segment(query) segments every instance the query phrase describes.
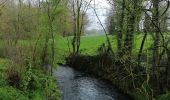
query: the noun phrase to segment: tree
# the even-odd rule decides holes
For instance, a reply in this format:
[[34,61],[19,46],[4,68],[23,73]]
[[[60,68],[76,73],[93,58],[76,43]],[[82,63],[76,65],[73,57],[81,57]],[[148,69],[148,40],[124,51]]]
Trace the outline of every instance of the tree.
[[[45,4],[45,8],[47,21],[47,28],[48,26],[47,30],[48,30],[45,36],[45,40],[44,45],[42,57],[42,62],[44,66],[48,66],[48,65],[50,62],[53,67],[54,63],[55,57],[55,38],[53,24],[54,21],[57,13],[56,14],[56,10],[59,5],[61,0],[52,0],[48,1],[46,0]],[[48,57],[49,56],[48,53],[48,48],[50,39],[52,40],[51,44],[50,44],[51,46],[51,50],[50,48],[51,52],[51,61],[47,61],[49,60]],[[51,66],[50,71],[51,76],[52,74],[52,68]]]
[[[131,0],[133,1],[128,1],[127,5],[126,3],[126,7],[128,10],[127,16],[127,20],[126,33],[124,43],[125,50],[124,53],[128,55],[129,55],[130,58],[131,55],[133,46],[134,34],[136,30],[136,27],[134,27],[138,24],[136,24],[137,22],[137,18],[140,14],[141,16],[141,2],[142,4],[141,0],[137,1],[138,0]],[[130,6],[127,6],[128,5]]]
[[112,12],[111,10],[107,18],[107,29],[110,35],[112,35],[117,32],[117,24],[119,24],[115,21],[118,20],[113,16],[115,16]]
[[153,24],[154,34],[154,40],[153,55],[153,75],[154,79],[153,77],[154,82],[156,79],[156,87],[159,93],[159,74],[158,69],[159,71],[158,66],[159,68],[159,62],[160,48],[160,31],[158,27],[159,27],[159,19],[160,21],[159,17],[160,13],[159,15],[159,0],[152,0],[153,6],[153,13],[152,17],[154,25]]
[[[125,15],[125,0],[122,0],[121,3],[121,9],[120,13],[121,11],[120,15],[121,17],[119,19],[119,25],[118,29],[119,31],[118,32],[117,39],[118,43],[117,41],[118,45],[117,43],[118,51],[119,52],[121,53],[122,51],[122,42],[124,29]],[[117,10],[117,14],[118,12],[119,13],[119,10]],[[119,55],[121,55],[120,53]],[[119,15],[119,14],[118,14],[118,15]]]
[[92,2],[92,0],[88,1],[89,2],[82,0],[71,0],[70,2],[72,10],[73,16],[74,30],[74,34],[72,42],[73,54],[78,54],[79,52],[80,46],[81,36],[85,28],[86,20],[85,18],[87,18],[86,15],[86,13],[89,7],[91,2]]

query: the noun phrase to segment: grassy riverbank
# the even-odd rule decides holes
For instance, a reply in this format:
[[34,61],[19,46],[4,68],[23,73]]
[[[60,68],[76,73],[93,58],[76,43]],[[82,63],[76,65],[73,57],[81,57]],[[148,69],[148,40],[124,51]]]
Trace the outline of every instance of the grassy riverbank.
[[[28,99],[37,100],[42,100],[46,98],[47,98],[47,96],[53,93],[53,96],[57,99],[55,100],[60,100],[60,93],[58,89],[58,87],[54,78],[46,74],[39,69],[32,69],[28,71],[25,71],[19,72],[20,70],[16,65],[14,69],[13,66],[13,64],[11,60],[1,58],[0,61],[0,99],[3,100],[30,100]],[[29,82],[27,81],[30,80]]]
[[[50,97],[47,95],[49,95],[53,94],[52,92],[51,94],[52,90],[55,96],[59,99],[60,98],[60,94],[55,79],[46,73],[45,74],[39,65],[38,66],[40,59],[40,55],[42,48],[40,48],[43,44],[42,39],[38,41],[37,49],[35,53],[36,57],[36,64],[33,64],[29,59],[32,53],[30,53],[34,50],[33,46],[35,46],[37,40],[20,40],[17,46],[16,47],[12,47],[6,48],[6,43],[2,41],[0,43],[1,45],[0,50],[2,51],[0,54],[1,59],[0,68],[1,75],[0,80],[0,98],[6,98],[8,99],[13,98],[14,94],[17,98],[24,98],[26,99],[31,98],[36,100],[37,98],[42,99],[40,98]],[[119,75],[118,73],[116,74],[114,67],[115,66],[111,67],[109,65],[110,62],[107,61],[106,66],[102,66],[105,65],[97,62],[100,62],[97,56],[99,55],[98,49],[102,44],[106,42],[106,39],[104,35],[101,35],[97,36],[83,36],[81,41],[81,45],[80,49],[81,55],[85,55],[85,60],[80,58],[81,59],[74,60],[80,64],[78,65],[73,65],[75,68],[76,66],[84,70],[85,71],[90,72],[111,81],[116,85],[126,92],[129,93],[134,93],[131,95],[135,96],[139,96],[137,100],[139,100],[139,98],[146,96],[144,95],[139,95],[137,94],[141,94],[138,90],[136,91],[127,91],[129,85],[127,84],[133,84],[131,83],[127,83],[130,79],[127,78],[127,82],[126,80],[122,82],[117,79],[114,79],[115,75]],[[69,51],[69,47],[71,51],[71,41],[70,41],[72,37],[66,38],[65,38],[58,36],[55,41],[56,45],[55,46],[55,66],[57,62],[58,63],[64,63],[65,61],[65,57],[68,57],[70,52]],[[20,77],[21,78],[19,87],[14,86],[9,84],[8,76],[9,76],[8,70],[16,72]],[[140,46],[142,39],[142,34],[140,35],[136,35],[135,37],[136,39],[133,50],[133,55],[135,55],[140,51],[136,48],[140,48]],[[148,53],[151,51],[147,50],[152,46],[152,41],[151,37],[148,37],[144,48]],[[114,36],[109,36],[113,46],[112,50],[116,51],[116,37]],[[34,80],[30,83],[35,85],[36,88],[27,89],[25,87],[29,87],[28,83],[26,82],[30,81],[31,76]],[[94,62],[90,63],[92,62],[86,62],[86,57],[91,58],[97,57],[96,60],[89,60]],[[7,49],[9,52],[12,50],[10,57],[3,52]],[[160,96],[160,98],[165,98],[170,95],[162,95],[164,96]],[[114,61],[118,61],[118,59],[114,58],[111,62],[111,64],[114,59]],[[30,68],[30,64],[31,66],[31,71],[29,70],[24,70]],[[125,72],[124,69],[119,69],[123,71],[120,72]],[[23,69],[22,73],[19,69]],[[6,91],[10,88],[10,92]],[[11,70],[11,67],[15,68]],[[121,86],[120,83],[124,83]],[[53,91],[54,88],[56,90],[54,91]],[[15,65],[15,66],[11,66],[11,65]],[[50,85],[48,84],[50,81]],[[163,100],[165,99],[161,99],[159,100]],[[21,58],[23,59],[18,59]],[[90,64],[92,65],[87,65]],[[9,75],[12,76],[14,75]],[[123,77],[118,77],[121,78]],[[7,94],[9,95],[4,95]]]
[[5,41],[0,41],[0,52],[1,50],[0,57],[0,100],[46,100],[50,99],[55,100],[61,100],[61,94],[58,87],[57,80],[52,76],[44,70],[40,63],[41,53],[41,42],[39,43],[35,52],[35,57],[33,62],[32,57],[32,55],[34,50],[33,47],[35,45],[35,41],[33,40],[19,40],[17,44],[16,45],[10,44],[9,44]]

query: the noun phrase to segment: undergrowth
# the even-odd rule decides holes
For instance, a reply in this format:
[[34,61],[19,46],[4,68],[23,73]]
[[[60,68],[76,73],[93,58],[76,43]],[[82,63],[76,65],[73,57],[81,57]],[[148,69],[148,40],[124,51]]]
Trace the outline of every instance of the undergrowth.
[[[42,70],[34,68],[33,68],[30,63],[29,66],[25,67],[28,69],[22,72],[18,71],[19,68],[12,66],[14,67],[5,66],[5,68],[1,68],[7,71],[1,71],[3,77],[0,77],[0,99],[3,100],[31,100],[29,99],[36,100],[44,100],[42,99],[49,100],[60,100],[61,95],[55,80],[52,76],[45,74]],[[11,65],[9,64],[3,64],[5,65]],[[4,60],[4,61],[6,60],[2,59],[0,60]],[[2,66],[3,63],[1,63]],[[8,63],[10,63],[9,61]]]

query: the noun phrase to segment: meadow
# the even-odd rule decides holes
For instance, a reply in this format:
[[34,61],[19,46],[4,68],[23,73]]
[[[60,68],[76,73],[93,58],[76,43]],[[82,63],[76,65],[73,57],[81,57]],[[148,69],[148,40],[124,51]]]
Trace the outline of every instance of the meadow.
[[[84,55],[94,55],[98,54],[98,49],[104,42],[106,45],[106,39],[105,35],[92,35],[88,36],[82,36],[81,38],[80,53]],[[64,61],[64,59],[71,51],[72,50],[71,45],[71,41],[72,37],[64,37],[66,38],[60,37],[56,37],[56,54],[58,62],[60,62]],[[139,51],[141,45],[143,34],[139,34],[135,35],[135,37],[133,47],[133,55],[137,55]],[[153,43],[152,40],[152,38],[149,34],[145,42],[144,51],[146,51],[151,47]],[[116,37],[115,35],[109,35],[109,36],[112,46],[113,51],[116,51],[117,46],[117,42]],[[70,52],[69,50],[70,47]],[[69,46],[68,44],[69,42]]]

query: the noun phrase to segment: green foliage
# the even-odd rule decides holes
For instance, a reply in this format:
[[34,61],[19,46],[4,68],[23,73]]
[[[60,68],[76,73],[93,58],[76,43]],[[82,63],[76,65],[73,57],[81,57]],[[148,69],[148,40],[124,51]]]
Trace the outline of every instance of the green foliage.
[[40,70],[39,72],[38,70],[33,68],[32,64],[30,59],[27,59],[27,70],[24,76],[23,85],[24,92],[27,93],[29,98],[43,98],[55,100],[60,100],[60,93],[57,86],[55,79],[52,78],[52,76],[47,76],[49,75],[43,74],[44,73]]
[[54,81],[54,79],[50,77],[46,77],[45,84],[45,95],[47,99],[58,100],[60,100],[61,96],[58,90],[58,87],[56,85],[56,81]]
[[27,69],[24,75],[23,83],[23,87],[24,91],[28,91],[35,90],[38,89],[36,87],[41,83],[38,83],[38,78],[37,77],[33,72],[32,65],[30,61],[30,60],[29,58],[26,62],[27,64],[26,68],[27,66]]
[[150,84],[146,84],[145,81],[142,85],[142,87],[138,88],[136,88],[132,93],[128,93],[133,96],[135,100],[153,100],[154,99],[153,96],[153,91],[149,85]]
[[141,94],[139,91],[135,91],[132,93],[128,93],[131,94],[132,98],[133,96],[135,100],[150,100],[146,98],[148,97],[145,97],[145,95]]
[[[0,33],[0,58],[5,58],[0,60],[0,99],[4,99],[8,100],[13,99],[19,99],[23,100],[32,99],[39,100],[46,99],[59,100],[61,97],[55,79],[47,74],[43,64],[50,64],[54,67],[59,62],[64,62],[66,56],[68,56],[74,46],[71,47],[72,37],[63,38],[55,37],[59,35],[66,36],[74,33],[76,34],[75,39],[76,48],[78,53],[85,55],[97,56],[96,59],[100,58],[101,56],[98,57],[97,53],[99,47],[104,46],[99,54],[103,54],[105,58],[105,53],[109,55],[109,59],[103,59],[104,62],[97,61],[91,68],[93,69],[94,73],[99,70],[97,73],[103,77],[113,80],[119,86],[127,91],[133,87],[136,90],[132,94],[137,100],[144,99],[150,99],[150,96],[153,96],[149,83],[143,83],[144,78],[135,69],[136,67],[129,66],[132,62],[136,66],[136,60],[142,40],[143,35],[142,33],[137,35],[135,33],[137,30],[139,22],[143,16],[141,10],[143,6],[142,0],[114,0],[114,14],[111,13],[110,18],[110,33],[117,31],[123,35],[116,37],[109,36],[113,51],[117,51],[117,47],[119,50],[119,41],[116,40],[120,37],[121,51],[131,51],[119,59],[119,56],[111,55],[105,50],[106,40],[106,36],[82,36],[85,29],[85,25],[87,24],[87,15],[83,16],[84,10],[88,9],[88,5],[82,0],[82,2],[74,2],[75,9],[75,17],[71,8],[72,4],[68,4],[68,0],[52,0],[40,1],[40,6],[37,1],[28,0],[28,3],[20,0],[16,3],[15,0],[9,0],[0,6],[4,6],[0,10]],[[142,66],[147,66],[149,71],[151,71],[148,59],[155,54],[151,54],[154,48],[153,41],[157,42],[157,51],[159,52],[159,40],[160,35],[157,39],[151,38],[153,36],[148,35],[143,49],[142,56],[147,57],[145,62],[141,62]],[[165,30],[166,28],[166,16],[163,15],[159,26],[159,18],[153,17],[155,24]],[[168,99],[169,93],[160,96],[160,100]],[[146,69],[142,67],[140,73],[145,74]],[[113,63],[117,63],[120,68],[110,65]],[[126,55],[132,52],[132,60]],[[77,59],[76,62],[80,63],[86,60]],[[159,0],[155,0],[158,5],[159,7]],[[158,52],[153,59],[159,56]],[[156,10],[152,9],[154,16]],[[161,79],[165,77],[160,74]],[[82,66],[87,68],[84,63]],[[134,84],[133,80],[138,81]],[[164,10],[160,7],[161,12]],[[158,62],[156,58],[154,62]],[[137,91],[135,87],[137,83]],[[105,66],[102,64],[106,62]],[[153,9],[154,7],[154,1],[153,3]],[[148,29],[151,26],[147,26]],[[55,40],[53,45],[53,39]],[[80,46],[80,51],[78,47],[78,46]],[[160,52],[163,49],[162,46]],[[123,82],[119,81],[123,79]],[[139,76],[142,77],[140,80]],[[160,70],[158,71],[165,72]],[[157,36],[155,34],[151,34]],[[127,46],[127,48],[123,48]],[[142,86],[138,86],[142,84]]]
[[3,100],[29,100],[23,93],[23,92],[13,87],[7,86],[2,86],[4,87],[0,87],[0,99]]
[[[19,82],[15,82],[20,84],[18,88],[14,85],[9,84],[9,80],[7,77],[7,79],[4,77],[10,76],[14,76],[14,72],[15,73],[21,68],[18,68],[14,66],[10,66],[11,64],[9,60],[5,59],[0,59],[0,95],[0,99],[3,100],[27,100],[31,99],[36,100],[41,100],[45,98],[50,98],[56,100],[60,100],[61,96],[61,95],[58,89],[57,84],[54,78],[45,74],[44,73],[41,69],[36,69],[33,67],[31,62],[29,58],[26,62],[27,67],[26,65],[27,70],[23,71],[21,72],[23,73],[17,74],[21,79],[21,81]],[[8,70],[10,71],[7,71],[8,74],[5,73],[7,69]]]
[[162,95],[157,99],[160,100],[170,100],[170,93],[167,93]]
[[1,75],[0,73],[1,76],[5,71],[7,68],[7,67],[11,65],[11,61],[7,59],[4,59],[0,58],[0,71]]

